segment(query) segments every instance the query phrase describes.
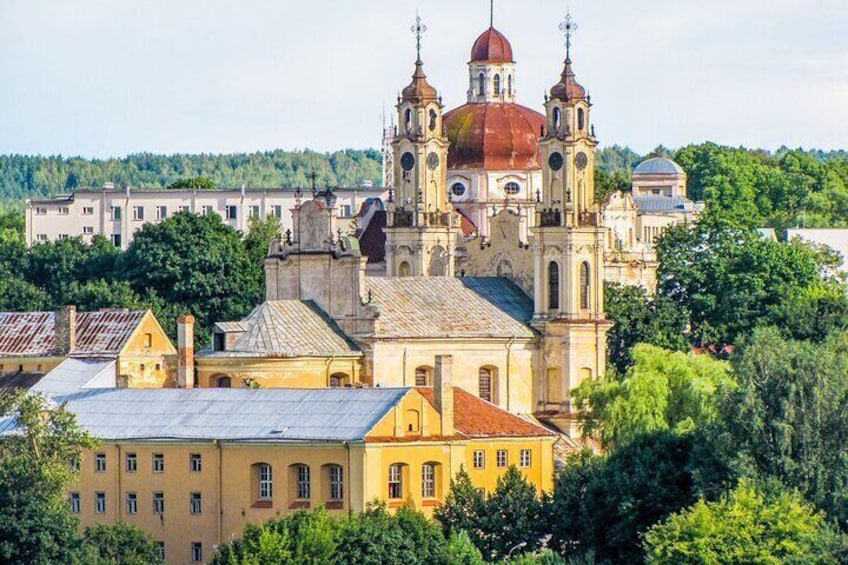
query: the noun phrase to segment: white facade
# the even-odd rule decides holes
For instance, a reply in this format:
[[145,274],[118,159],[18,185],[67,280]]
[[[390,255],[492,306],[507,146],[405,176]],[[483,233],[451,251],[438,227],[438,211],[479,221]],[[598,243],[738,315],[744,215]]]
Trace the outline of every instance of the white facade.
[[[111,239],[118,248],[126,249],[137,230],[147,223],[158,223],[174,213],[185,211],[205,215],[215,213],[235,229],[246,231],[249,218],[254,215],[260,217],[275,216],[280,218],[283,232],[293,226],[290,211],[296,204],[295,189],[270,188],[264,189],[116,189],[107,187],[102,189],[81,189],[70,195],[48,199],[28,199],[26,211],[26,241],[28,246],[44,242],[81,236],[88,243],[94,235],[99,234]],[[386,198],[386,190],[382,188],[341,188],[336,191],[340,227],[345,231],[350,220],[357,214],[362,203],[369,198]],[[304,191],[303,200],[311,198],[311,192]]]

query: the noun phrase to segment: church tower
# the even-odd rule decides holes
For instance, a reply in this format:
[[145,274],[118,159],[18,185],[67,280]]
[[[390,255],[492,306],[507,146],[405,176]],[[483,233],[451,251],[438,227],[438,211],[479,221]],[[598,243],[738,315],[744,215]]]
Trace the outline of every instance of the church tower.
[[600,207],[594,200],[594,156],[597,143],[590,121],[591,104],[584,88],[577,83],[570,56],[571,37],[577,26],[569,14],[559,28],[566,34],[566,57],[560,81],[552,87],[546,102],[546,125],[540,144],[542,157],[543,189],[537,208],[533,246],[534,268],[534,322],[544,335],[544,360],[545,374],[538,384],[539,409],[550,416],[565,431],[574,432],[576,428],[575,410],[569,401],[569,391],[586,379],[604,376],[606,356],[606,334],[611,324],[605,317],[603,298],[604,260],[603,255],[606,230],[601,223]]
[[427,29],[418,17],[412,29],[416,34],[418,54],[411,83],[403,89],[397,104],[398,125],[392,144],[394,167],[394,189],[390,190],[387,208],[386,247],[387,276],[453,276],[457,226],[447,194],[447,151],[449,143],[444,131],[442,120],[443,105],[436,89],[427,82],[421,58],[421,35]]

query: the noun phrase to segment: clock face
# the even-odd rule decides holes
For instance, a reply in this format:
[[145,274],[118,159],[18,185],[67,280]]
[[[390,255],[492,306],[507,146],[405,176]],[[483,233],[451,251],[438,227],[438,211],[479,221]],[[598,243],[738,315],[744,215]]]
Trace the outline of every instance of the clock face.
[[401,157],[400,162],[402,167],[404,171],[410,171],[414,166],[415,162],[415,158],[413,154],[409,152],[405,152]]
[[439,166],[440,160],[439,155],[434,152],[430,152],[427,157],[427,165],[429,169],[434,170]]
[[578,170],[584,170],[588,163],[588,159],[587,155],[583,152],[579,152],[575,159],[575,164]]
[[555,152],[550,155],[549,160],[549,167],[554,171],[558,171],[562,168],[563,164],[563,158],[562,154],[558,152]]

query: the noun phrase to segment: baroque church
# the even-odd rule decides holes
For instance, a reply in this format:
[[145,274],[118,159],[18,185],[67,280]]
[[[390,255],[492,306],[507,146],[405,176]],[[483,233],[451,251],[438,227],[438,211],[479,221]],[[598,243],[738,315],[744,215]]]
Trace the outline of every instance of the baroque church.
[[[197,354],[198,385],[205,387],[371,387],[432,386],[437,355],[453,356],[453,384],[506,410],[541,421],[574,438],[577,414],[568,394],[579,382],[605,374],[606,336],[611,324],[604,315],[604,280],[654,287],[656,259],[639,226],[639,208],[633,195],[616,192],[599,204],[594,191],[595,149],[598,143],[591,118],[591,98],[578,82],[571,57],[572,20],[569,15],[561,27],[568,38],[562,72],[544,99],[544,115],[517,103],[516,65],[509,40],[490,25],[472,46],[466,104],[446,112],[438,90],[428,81],[421,55],[421,21],[417,19],[417,54],[411,80],[401,91],[397,103],[397,124],[391,140],[393,179],[379,224],[371,214],[372,227],[347,236],[336,226],[335,195],[328,189],[293,207],[293,229],[271,245],[266,261],[266,301],[242,321],[217,323],[212,347]],[[674,211],[685,200],[685,175],[677,167],[669,177],[665,161],[648,166],[637,198],[671,197],[672,206],[654,205],[657,230],[687,218],[690,210]],[[365,240],[367,232],[378,236],[381,256],[376,258]]]

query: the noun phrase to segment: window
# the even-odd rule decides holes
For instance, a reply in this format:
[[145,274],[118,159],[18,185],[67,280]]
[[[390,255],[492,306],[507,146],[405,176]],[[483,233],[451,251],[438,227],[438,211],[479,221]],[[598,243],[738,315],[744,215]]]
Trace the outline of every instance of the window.
[[43,207],[36,207],[36,214],[39,215],[46,215],[47,213],[47,208]]
[[153,473],[160,473],[164,472],[165,463],[164,462],[164,454],[160,453],[154,453],[152,461],[153,461]]
[[429,121],[428,126],[430,130],[430,131],[434,131],[436,129],[438,116],[435,110],[431,109],[429,112]]
[[436,496],[436,465],[432,463],[425,463],[422,467],[422,498],[432,498]]
[[407,432],[412,433],[420,433],[420,424],[421,420],[419,411],[414,409],[407,409],[405,412],[405,418],[404,420],[407,426]]
[[138,511],[138,506],[137,493],[133,492],[128,492],[126,499],[126,510],[127,514],[136,514]]
[[431,382],[431,368],[425,366],[416,368],[415,373],[415,387],[423,387],[430,386]]
[[269,464],[258,464],[258,476],[259,480],[258,485],[258,498],[261,500],[270,500],[273,496],[273,483],[272,468]]
[[408,133],[411,130],[412,126],[412,113],[411,109],[406,109],[404,113],[404,118],[405,128]]
[[48,238],[46,234],[37,234],[36,239],[36,240],[41,242],[45,242],[49,239]]
[[114,246],[120,248],[122,244],[122,239],[120,234],[112,234],[111,239]]
[[495,74],[493,81],[493,85],[494,95],[496,96],[500,96],[501,92],[500,77],[498,74]]
[[179,205],[179,211],[182,213],[190,213],[191,209],[190,210],[190,206],[185,205],[181,205],[180,207]]
[[509,182],[504,185],[504,190],[505,194],[510,195],[517,195],[520,191],[520,185],[515,182]]
[[497,461],[496,462],[498,468],[504,468],[508,466],[508,454],[507,450],[498,450],[496,456]]
[[352,215],[352,206],[348,204],[344,204],[339,207],[339,216],[342,217],[351,217]]
[[339,501],[343,499],[344,490],[343,481],[343,468],[338,465],[330,465],[328,469],[329,475],[329,500],[335,501]]
[[403,465],[399,464],[394,464],[389,466],[389,472],[388,489],[389,499],[403,499]]
[[583,130],[585,127],[585,112],[583,108],[578,108],[577,112],[578,130]]
[[164,562],[165,560],[165,546],[163,541],[155,541],[156,549],[158,555],[160,559]]
[[72,514],[76,514],[80,513],[81,509],[81,505],[80,494],[79,492],[70,492],[69,495],[69,499],[70,511]]
[[410,263],[406,261],[402,261],[399,266],[398,271],[398,276],[402,277],[406,277],[411,276],[411,267]]
[[201,514],[202,510],[202,497],[201,493],[197,492],[191,492],[190,495],[190,513],[194,515]]
[[82,231],[84,235],[89,235],[94,233],[94,228],[91,226],[84,226]]
[[559,130],[560,126],[561,118],[561,112],[559,108],[555,107],[553,110],[553,126],[554,130]]
[[215,383],[217,388],[231,388],[232,382],[231,377],[227,376],[221,376],[216,379]]
[[510,75],[508,75],[508,82],[507,80],[508,88],[508,95],[512,97],[513,91],[513,77],[510,73]]
[[202,468],[202,458],[201,454],[196,453],[192,453],[190,456],[190,468],[191,472],[201,472]]
[[554,261],[550,261],[548,269],[548,294],[549,310],[556,310],[559,306],[559,265]]
[[153,514],[160,515],[164,514],[164,492],[158,491],[153,493]]
[[58,209],[58,213],[61,215],[68,215],[69,213],[69,208],[67,207],[59,207]]
[[485,95],[485,77],[483,73],[481,72],[478,76],[478,94],[481,96]]
[[202,542],[191,542],[191,556],[192,562],[202,562],[203,559],[202,554]]
[[473,467],[476,469],[481,469],[485,468],[485,452],[482,450],[476,450],[473,454]]
[[489,402],[493,402],[493,373],[491,369],[483,367],[484,368],[480,368],[478,377],[479,397],[484,400]]
[[229,220],[233,220],[237,219],[237,206],[233,205],[227,205],[225,210],[226,214],[226,219]]
[[83,207],[82,210],[82,215],[93,215],[94,213],[94,208],[92,207]]
[[203,216],[210,216],[213,212],[213,207],[210,205],[203,205],[201,209],[202,212],[201,212]]
[[126,453],[126,472],[137,472],[137,453]]
[[580,284],[580,307],[584,309],[589,309],[590,287],[590,275],[589,264],[586,262],[582,262],[580,268],[579,280]]
[[152,333],[145,333],[144,336],[144,347],[147,348],[151,348],[152,346]]
[[280,205],[275,205],[271,207],[271,213],[268,215],[271,215],[279,219],[283,218],[282,217],[282,206]]
[[142,206],[134,206],[133,209],[133,220],[136,221],[143,221],[144,219],[144,207]]
[[310,481],[310,468],[306,465],[296,465],[297,473],[296,496],[297,499],[309,499],[310,497],[311,486]]
[[122,211],[121,207],[117,206],[111,206],[110,209],[110,215],[112,220],[115,221],[120,221],[122,218]]
[[451,185],[451,191],[454,196],[460,197],[464,195],[466,191],[466,188],[464,184],[459,182],[457,182]]
[[349,376],[345,373],[335,373],[330,376],[329,385],[332,388],[336,388],[346,386],[349,382]]
[[105,472],[106,468],[106,453],[95,453],[95,472]]
[[[80,459],[77,457],[70,457],[68,463],[70,472],[80,472]],[[0,369],[2,369],[2,366],[0,366]]]
[[531,466],[531,450],[527,449],[522,449],[520,453],[520,467],[526,468]]
[[95,513],[102,514],[106,512],[106,496],[105,492],[95,492]]
[[59,240],[68,240],[69,238],[69,234],[59,234],[58,237]]
[[257,205],[254,205],[250,206],[250,216],[253,217],[259,217],[260,215],[260,207]]
[[167,218],[167,207],[165,206],[157,206],[156,209],[156,220],[163,220]]

